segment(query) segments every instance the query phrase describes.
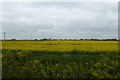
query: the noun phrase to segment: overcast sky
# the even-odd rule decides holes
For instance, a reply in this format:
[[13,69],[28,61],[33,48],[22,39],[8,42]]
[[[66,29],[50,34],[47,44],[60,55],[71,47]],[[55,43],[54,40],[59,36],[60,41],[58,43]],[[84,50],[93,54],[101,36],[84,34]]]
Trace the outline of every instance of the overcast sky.
[[6,32],[6,38],[9,39],[13,38],[20,39],[25,39],[38,38],[36,39],[45,38],[79,38],[77,39],[86,38],[117,38],[118,36],[118,3],[114,2],[69,2],[24,2],[13,2],[9,3],[3,3],[2,6],[2,32]]

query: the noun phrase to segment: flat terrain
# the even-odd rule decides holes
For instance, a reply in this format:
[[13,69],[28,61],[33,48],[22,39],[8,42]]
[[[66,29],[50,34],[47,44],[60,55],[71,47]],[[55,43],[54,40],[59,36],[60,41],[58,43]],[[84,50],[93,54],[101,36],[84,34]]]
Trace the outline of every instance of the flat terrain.
[[120,57],[118,54],[118,42],[116,41],[2,41],[2,74],[3,78],[120,78],[120,67],[119,69],[120,64],[118,64],[119,62]]
[[74,50],[81,51],[117,51],[118,49],[118,41],[3,41],[2,44],[2,49],[6,49],[21,50],[37,50],[52,51],[70,51]]

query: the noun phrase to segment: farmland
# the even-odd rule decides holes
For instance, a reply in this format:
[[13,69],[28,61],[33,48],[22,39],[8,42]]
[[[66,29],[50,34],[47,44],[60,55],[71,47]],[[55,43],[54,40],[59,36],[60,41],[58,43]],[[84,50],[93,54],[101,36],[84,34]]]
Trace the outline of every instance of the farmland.
[[6,41],[4,42],[3,40],[2,45],[3,43],[2,49],[8,49],[12,50],[10,49],[17,50],[43,50],[47,51],[45,50],[50,51],[70,51],[74,50],[81,51],[117,51],[118,49],[118,42],[116,41]]
[[116,41],[2,41],[2,67],[3,65],[2,72],[3,78],[119,78],[120,74],[119,66],[118,62],[119,58],[118,51],[118,42]]

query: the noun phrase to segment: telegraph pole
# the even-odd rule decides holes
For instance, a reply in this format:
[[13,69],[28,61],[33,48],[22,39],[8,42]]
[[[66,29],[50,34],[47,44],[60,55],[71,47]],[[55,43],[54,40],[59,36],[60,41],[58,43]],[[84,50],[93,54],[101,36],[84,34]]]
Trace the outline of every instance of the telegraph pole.
[[6,40],[6,33],[4,31],[4,40]]
[[33,40],[32,34],[31,36],[31,40]]

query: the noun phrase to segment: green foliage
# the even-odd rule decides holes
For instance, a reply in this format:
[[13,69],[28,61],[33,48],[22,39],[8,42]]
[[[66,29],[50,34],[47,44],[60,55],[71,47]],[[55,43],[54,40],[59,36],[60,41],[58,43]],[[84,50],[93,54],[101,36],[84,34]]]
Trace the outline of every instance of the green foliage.
[[69,51],[60,52],[58,51],[36,51],[18,50],[7,50],[3,49],[3,55],[2,70],[3,78],[119,78],[120,74],[120,71],[118,67],[118,52],[100,52],[98,51],[94,52],[76,51],[77,50]]
[[120,64],[118,64],[118,59],[119,61],[120,57],[118,53],[118,42],[116,41],[3,41],[2,44],[2,72],[3,78],[120,78],[120,67],[119,69]]

